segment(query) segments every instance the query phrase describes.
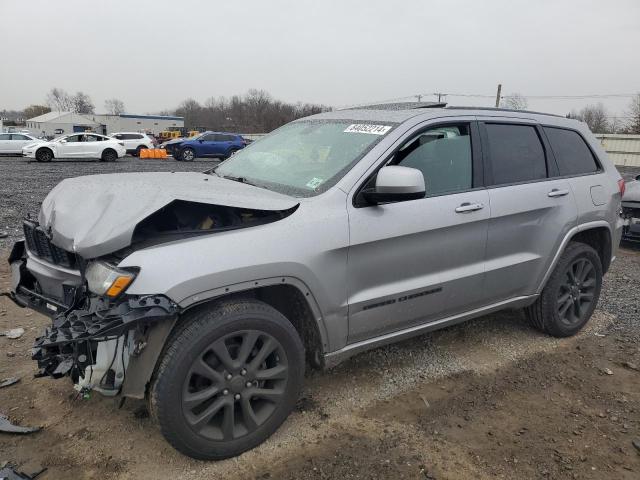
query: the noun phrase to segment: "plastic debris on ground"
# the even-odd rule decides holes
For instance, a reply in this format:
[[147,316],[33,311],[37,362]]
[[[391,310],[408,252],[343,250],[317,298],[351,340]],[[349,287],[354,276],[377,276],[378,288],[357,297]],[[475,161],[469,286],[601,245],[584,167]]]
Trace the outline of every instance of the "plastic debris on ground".
[[0,388],[2,388],[10,386],[19,382],[20,381],[20,377],[8,377],[10,378],[1,379],[0,382]]
[[22,434],[26,434],[33,433],[39,431],[42,427],[37,427],[19,426],[12,423],[6,415],[0,413],[0,432],[9,433]]

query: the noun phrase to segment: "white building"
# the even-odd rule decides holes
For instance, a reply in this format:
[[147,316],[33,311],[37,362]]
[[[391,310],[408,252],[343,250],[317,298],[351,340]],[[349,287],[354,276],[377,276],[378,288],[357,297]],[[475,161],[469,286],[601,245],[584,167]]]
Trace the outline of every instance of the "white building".
[[184,117],[168,116],[122,114],[118,115],[102,114],[80,114],[69,112],[50,112],[33,118],[26,120],[26,129],[39,136],[44,135],[48,137],[56,136],[89,130],[106,135],[120,131],[143,132],[157,134],[170,128],[184,128]]
[[48,137],[77,132],[82,132],[88,130],[92,130],[102,134],[101,125],[90,118],[86,116],[70,112],[50,112],[27,120],[25,126],[31,133],[38,136],[43,135]]

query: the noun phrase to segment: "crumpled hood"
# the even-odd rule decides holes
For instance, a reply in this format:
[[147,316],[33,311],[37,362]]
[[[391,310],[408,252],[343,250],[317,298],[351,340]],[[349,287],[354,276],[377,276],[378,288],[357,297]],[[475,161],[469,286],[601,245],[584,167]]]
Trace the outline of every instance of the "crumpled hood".
[[261,210],[285,210],[295,207],[299,202],[294,198],[264,189],[202,173],[180,172],[155,172],[147,173],[106,174],[79,177],[63,180],[45,198],[39,216],[39,223],[46,230],[51,232],[52,243],[66,250],[75,252],[86,259],[95,258],[113,252],[130,245],[135,227],[142,220],[175,200],[181,200],[225,206]]
[[621,201],[636,202],[640,202],[640,181],[636,180],[625,183],[625,193]]

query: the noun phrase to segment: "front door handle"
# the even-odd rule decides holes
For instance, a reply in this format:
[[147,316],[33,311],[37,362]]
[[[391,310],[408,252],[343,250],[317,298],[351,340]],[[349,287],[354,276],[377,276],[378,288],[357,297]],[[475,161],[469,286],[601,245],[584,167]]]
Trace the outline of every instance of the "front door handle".
[[455,209],[456,214],[457,213],[466,213],[481,210],[485,206],[481,203],[472,203],[466,202],[464,203],[463,203]]
[[553,189],[547,194],[549,198],[550,197],[559,197],[564,196],[569,194],[569,190],[566,189],[562,190],[557,189]]

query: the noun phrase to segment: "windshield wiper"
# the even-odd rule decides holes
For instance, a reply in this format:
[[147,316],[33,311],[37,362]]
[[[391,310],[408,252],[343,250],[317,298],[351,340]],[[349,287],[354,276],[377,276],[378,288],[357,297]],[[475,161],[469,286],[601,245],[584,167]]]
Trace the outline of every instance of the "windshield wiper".
[[244,177],[236,177],[229,175],[223,175],[221,176],[214,171],[214,173],[222,178],[230,180],[249,185],[256,186],[256,185],[250,182]]

